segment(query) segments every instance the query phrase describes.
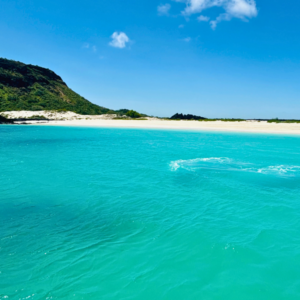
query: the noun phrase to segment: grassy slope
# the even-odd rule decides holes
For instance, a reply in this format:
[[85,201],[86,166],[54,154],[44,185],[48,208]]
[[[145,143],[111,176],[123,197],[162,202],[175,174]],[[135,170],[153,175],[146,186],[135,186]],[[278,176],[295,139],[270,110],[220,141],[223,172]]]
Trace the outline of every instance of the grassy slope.
[[81,114],[96,114],[113,113],[113,111],[103,107],[93,104],[73,91],[64,83],[62,79],[51,70],[10,60],[0,58],[0,111],[27,110],[66,110],[75,112]]

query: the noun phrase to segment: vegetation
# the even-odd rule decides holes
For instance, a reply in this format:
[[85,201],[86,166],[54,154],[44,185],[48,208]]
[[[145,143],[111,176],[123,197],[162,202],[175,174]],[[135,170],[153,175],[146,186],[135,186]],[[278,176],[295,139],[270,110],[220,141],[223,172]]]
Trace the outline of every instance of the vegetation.
[[13,121],[5,118],[6,117],[4,117],[0,115],[0,124],[13,124]]
[[[166,120],[196,120],[204,122],[222,121],[225,122],[242,122],[247,120],[238,118],[237,119],[231,118],[233,119],[225,118],[214,118],[212,119],[204,118],[188,114],[189,115],[178,114],[176,114],[169,119]],[[264,119],[260,119],[254,120],[259,122],[263,121],[267,121],[269,123],[300,123],[300,120],[293,120],[295,119],[289,120],[284,120],[276,118],[277,119],[269,119],[271,120]]]
[[126,115],[128,111],[129,113],[129,110],[127,109],[119,109],[121,110],[117,110],[114,112],[118,115]]
[[190,120],[207,121],[215,121],[232,122],[237,122],[246,121],[243,119],[234,119],[218,118],[210,119],[199,116],[194,115],[190,114],[185,115],[183,114],[179,114],[177,113],[170,118],[170,119],[175,120]]
[[48,118],[42,115],[34,115],[25,119],[32,120],[50,120]]
[[34,111],[45,110],[72,111],[76,113],[94,115],[110,113],[116,113],[106,108],[93,104],[70,89],[62,79],[52,71],[38,66],[28,65],[16,61],[0,58],[0,111],[12,111],[29,110]]
[[179,114],[177,113],[174,115],[169,119],[178,120],[204,120],[205,118],[203,117],[190,114],[185,115],[183,114]]
[[208,119],[198,120],[201,121],[216,121],[231,122],[241,122],[246,120],[244,119],[235,119],[231,118],[233,119],[227,119],[219,118],[217,119]]
[[272,119],[268,120],[268,123],[300,123],[300,120],[281,120],[277,118],[276,119]]
[[[116,117],[112,119],[117,120],[132,120],[132,119],[132,118],[126,117]],[[138,121],[141,120],[149,120],[146,118],[141,117],[143,118],[133,118],[133,119],[134,120]]]
[[137,112],[133,110],[129,110],[126,114],[127,117],[134,118],[140,118],[143,116]]
[[133,118],[135,118],[131,116],[134,115],[139,114],[137,115],[141,116],[136,118],[144,117],[148,117],[147,116],[146,114],[142,114],[135,112],[137,111],[125,109],[119,109],[121,110],[117,110],[113,112],[119,116],[125,116]]

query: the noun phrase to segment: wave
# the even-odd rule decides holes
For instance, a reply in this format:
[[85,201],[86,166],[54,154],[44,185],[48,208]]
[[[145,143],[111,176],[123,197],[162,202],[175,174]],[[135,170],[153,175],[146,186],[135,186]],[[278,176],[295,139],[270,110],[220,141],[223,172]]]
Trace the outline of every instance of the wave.
[[293,166],[279,165],[277,166],[270,166],[265,168],[261,168],[257,170],[258,173],[267,174],[280,174],[284,175],[289,174],[295,174],[299,173],[300,175],[300,166]]
[[207,162],[223,164],[224,163],[228,163],[232,160],[231,159],[224,157],[213,157],[209,158],[200,158],[185,160],[180,160],[174,161],[170,163],[170,166],[173,172],[180,168],[191,170],[194,167],[198,168],[199,166],[198,162]]
[[269,175],[290,176],[300,176],[300,166],[281,165],[267,166],[256,166],[251,163],[235,161],[232,159],[225,157],[212,157],[208,158],[199,158],[186,160],[182,160],[172,161],[170,165],[171,170],[175,172],[180,169],[195,172],[199,170],[206,170],[232,171],[236,171],[249,172]]

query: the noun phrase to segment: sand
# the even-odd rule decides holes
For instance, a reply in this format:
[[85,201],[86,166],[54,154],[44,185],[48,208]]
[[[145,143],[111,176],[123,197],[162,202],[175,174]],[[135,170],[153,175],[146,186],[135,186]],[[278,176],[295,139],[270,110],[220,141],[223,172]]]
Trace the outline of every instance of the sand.
[[98,127],[108,127],[131,128],[159,129],[188,130],[193,130],[222,131],[244,132],[263,133],[292,134],[300,135],[300,124],[282,124],[252,121],[238,122],[228,122],[218,121],[210,122],[188,121],[178,121],[156,120],[79,120],[75,121],[51,121],[48,123],[38,124],[40,125],[63,126],[75,126]]
[[165,120],[154,118],[147,118],[147,120],[113,120],[114,115],[86,116],[80,115],[70,112],[65,113],[49,112],[30,112],[22,111],[20,112],[5,112],[0,114],[12,118],[29,117],[35,115],[43,115],[46,117],[54,118],[57,120],[48,122],[42,121],[28,121],[25,123],[41,126],[65,126],[100,127],[131,128],[160,129],[179,130],[220,131],[243,132],[264,133],[287,134],[300,135],[300,123],[267,123],[265,120],[260,122],[256,121],[228,122],[220,121],[179,121]]

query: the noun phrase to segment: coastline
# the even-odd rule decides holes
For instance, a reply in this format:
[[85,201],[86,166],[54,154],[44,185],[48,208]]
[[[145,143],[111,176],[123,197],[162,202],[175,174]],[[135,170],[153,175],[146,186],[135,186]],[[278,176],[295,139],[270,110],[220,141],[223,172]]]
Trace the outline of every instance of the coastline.
[[[86,127],[128,128],[145,129],[181,130],[198,131],[212,131],[235,132],[276,134],[295,135],[300,135],[300,123],[269,123],[266,121],[248,120],[242,121],[224,121],[220,120],[216,121],[178,120],[162,119],[148,117],[141,119],[116,119],[117,115],[80,115],[73,112],[43,111],[11,111],[7,112],[2,112],[1,115],[9,119],[21,119],[15,122],[17,124],[27,124],[39,126],[63,126]],[[37,118],[42,117],[41,120]]]
[[177,121],[153,119],[147,120],[125,120],[100,119],[96,120],[76,120],[54,121],[45,122],[39,121],[29,121],[25,123],[38,126],[63,126],[86,127],[100,127],[123,128],[158,129],[181,130],[217,131],[234,132],[264,133],[300,135],[300,124],[294,123],[272,123],[253,121],[230,122],[218,121],[183,121],[185,120]]

